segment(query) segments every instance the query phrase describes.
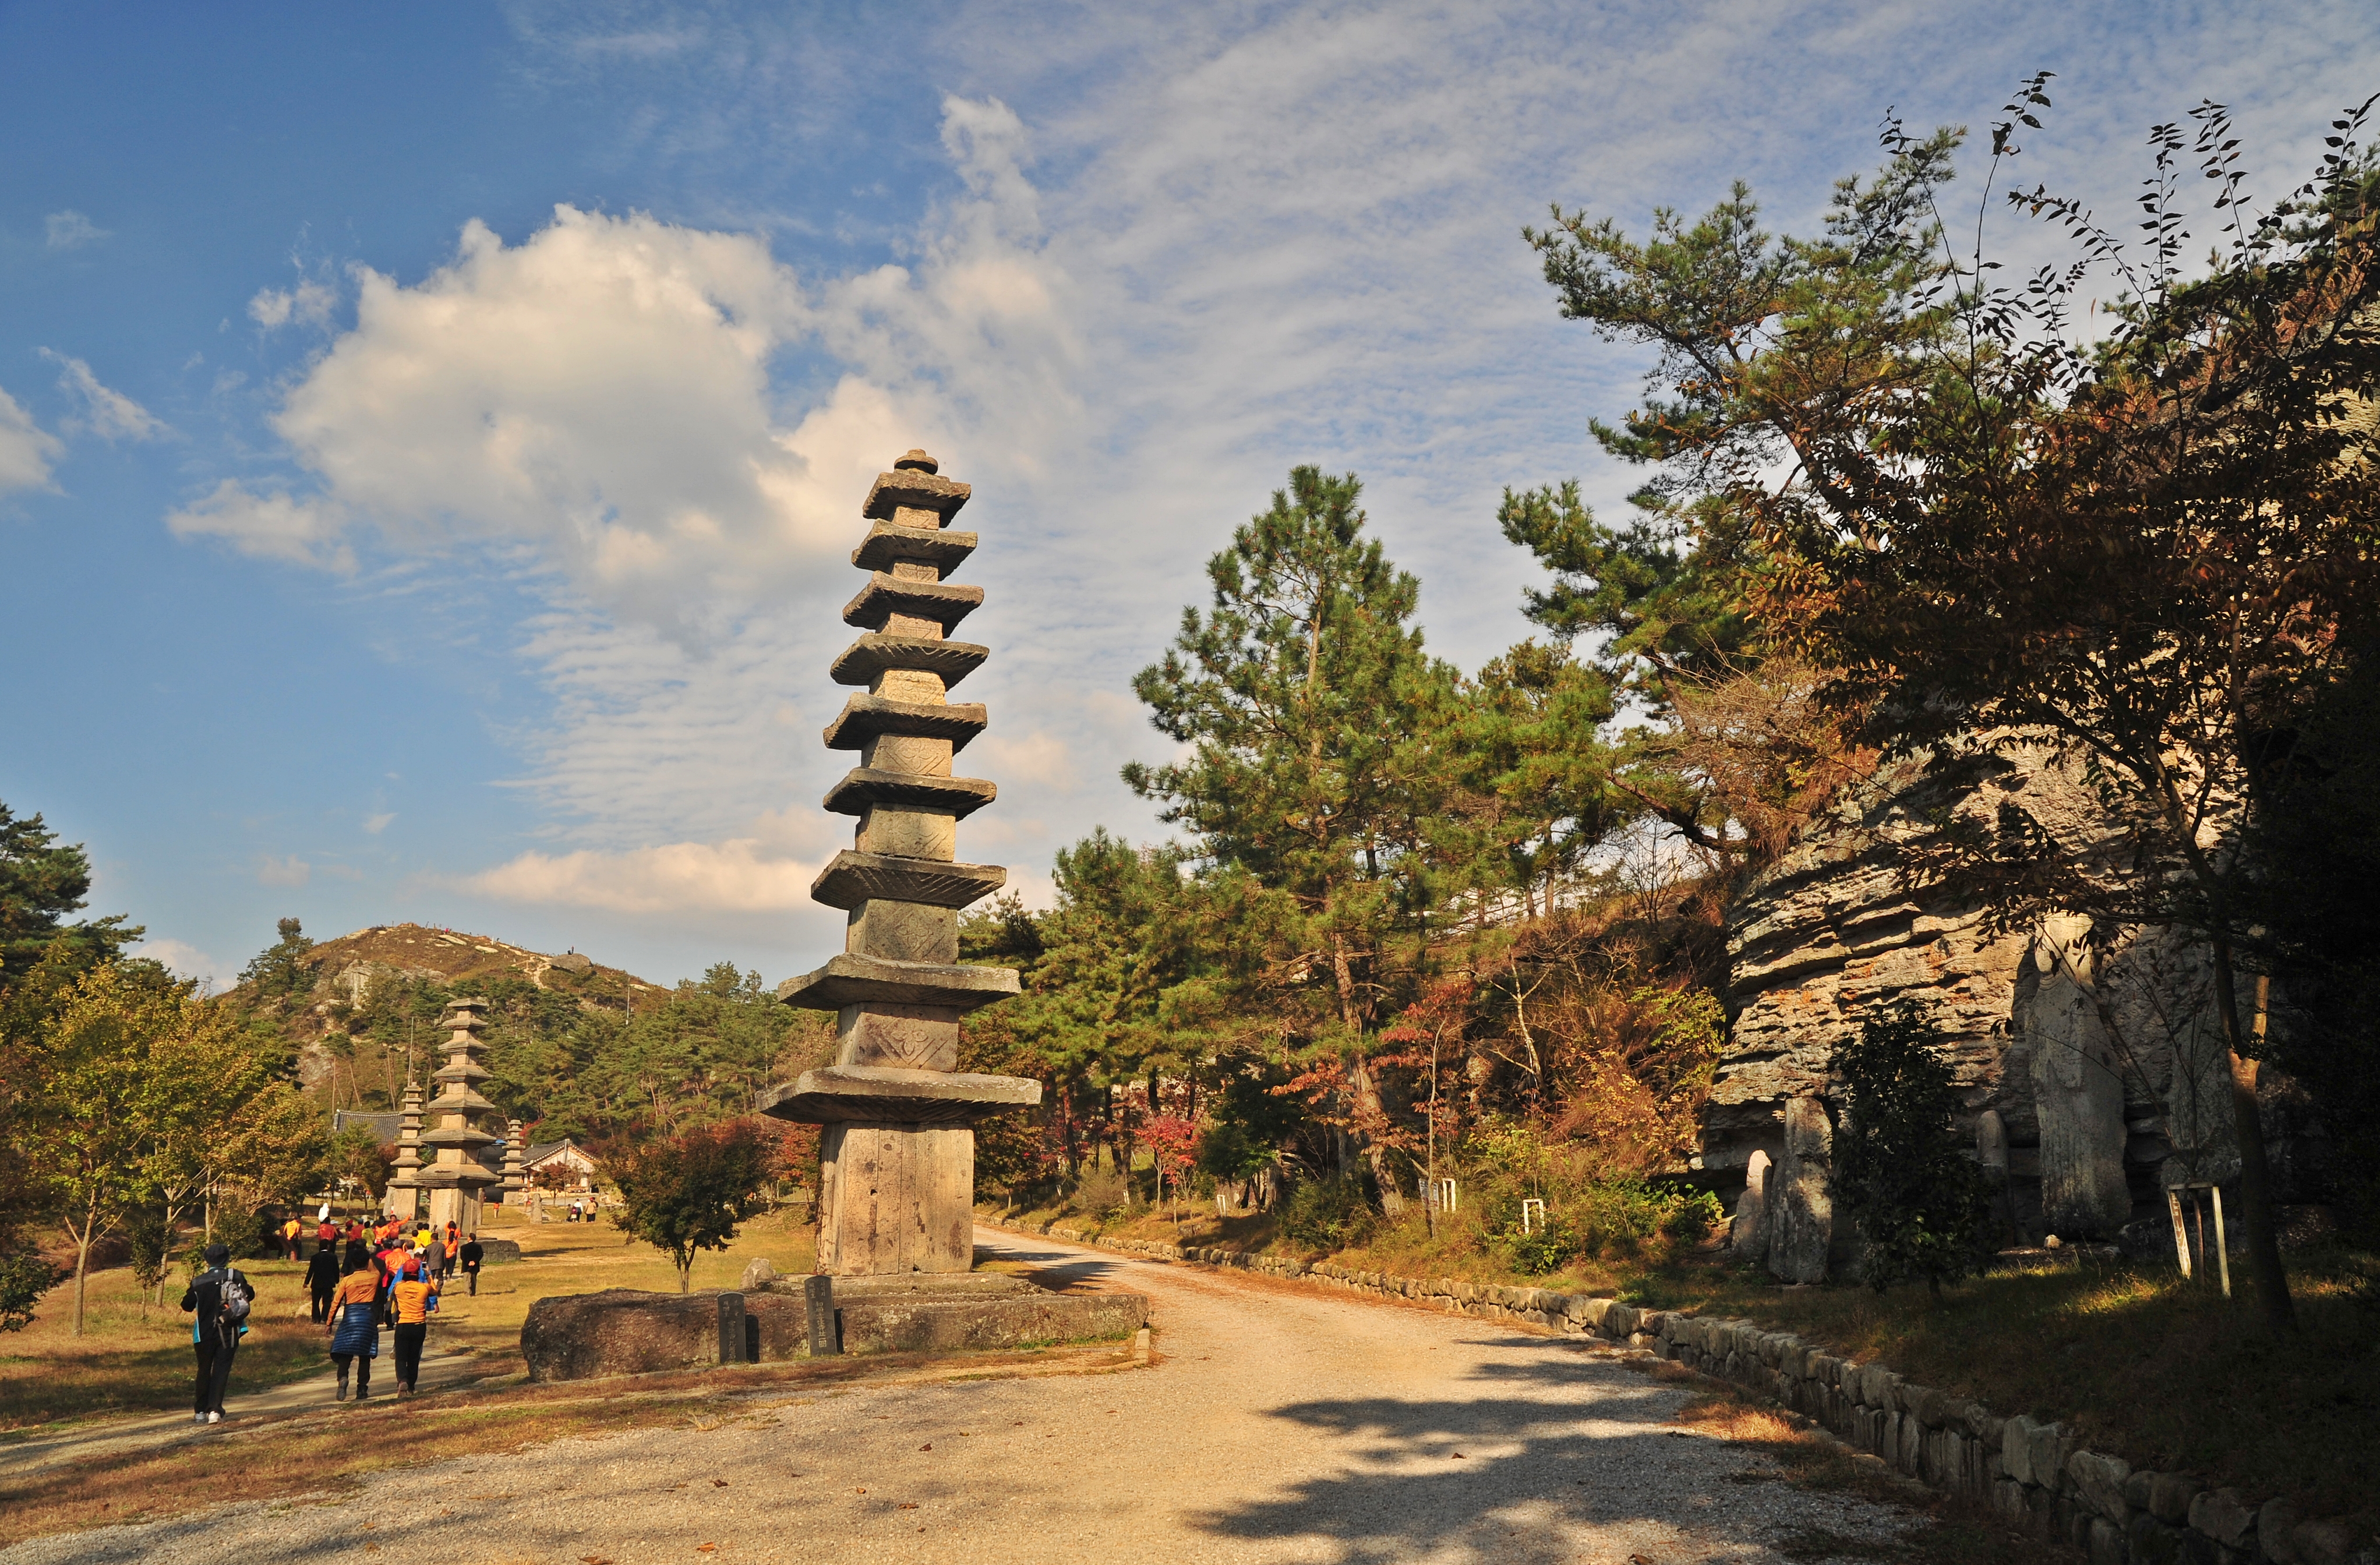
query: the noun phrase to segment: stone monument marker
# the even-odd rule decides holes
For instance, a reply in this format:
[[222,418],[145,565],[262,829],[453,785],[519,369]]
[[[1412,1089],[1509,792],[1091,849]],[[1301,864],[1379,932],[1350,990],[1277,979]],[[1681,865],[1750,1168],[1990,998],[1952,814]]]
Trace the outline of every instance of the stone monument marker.
[[824,867],[810,890],[815,900],[847,912],[845,952],[777,990],[786,1003],[837,1013],[837,1062],[776,1089],[762,1106],[773,1117],[822,1125],[817,1265],[821,1272],[849,1278],[965,1273],[972,1264],[974,1122],[1040,1101],[1038,1082],[957,1071],[961,1014],[1018,993],[1015,971],[957,964],[958,911],[1004,885],[1005,868],[956,861],[956,823],[996,797],[992,782],[953,775],[953,756],[987,725],[984,706],[949,702],[948,690],[986,661],[986,647],[949,639],[950,632],[983,600],[982,588],[943,579],[976,549],[976,535],[948,527],[972,491],[939,474],[935,459],[913,449],[877,479],[862,509],[871,527],[851,560],[871,575],[842,616],[863,633],[832,664],[836,682],[861,686],[824,732],[827,747],[858,751],[858,764],[825,797],[826,809],[856,817],[855,843]]

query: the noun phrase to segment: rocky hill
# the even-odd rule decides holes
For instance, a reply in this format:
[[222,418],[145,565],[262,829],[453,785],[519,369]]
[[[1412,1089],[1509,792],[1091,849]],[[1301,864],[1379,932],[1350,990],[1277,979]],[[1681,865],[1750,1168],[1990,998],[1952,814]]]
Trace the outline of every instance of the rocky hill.
[[490,936],[411,924],[372,927],[316,943],[306,961],[316,975],[315,997],[318,1007],[337,1000],[353,1000],[376,972],[387,972],[454,985],[512,976],[616,1010],[625,997],[639,1011],[657,1006],[670,991],[616,967],[607,966],[576,952],[554,955],[532,951]]

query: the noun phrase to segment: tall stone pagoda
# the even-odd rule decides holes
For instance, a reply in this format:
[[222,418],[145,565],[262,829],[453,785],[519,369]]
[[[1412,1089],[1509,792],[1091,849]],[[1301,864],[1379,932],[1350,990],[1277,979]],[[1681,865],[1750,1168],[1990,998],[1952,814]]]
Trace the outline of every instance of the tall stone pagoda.
[[491,1117],[501,1119],[501,1110],[479,1093],[476,1085],[492,1074],[477,1062],[487,1047],[478,1036],[485,1025],[486,1000],[467,999],[452,1001],[443,1025],[452,1029],[446,1044],[447,1062],[431,1074],[443,1089],[426,1108],[437,1122],[421,1135],[422,1145],[433,1150],[435,1159],[422,1168],[417,1183],[430,1193],[429,1220],[439,1229],[453,1220],[467,1233],[478,1230],[484,1190],[502,1183],[504,1175],[482,1160],[482,1149],[502,1145],[504,1136],[482,1129],[477,1122]]
[[389,1182],[389,1209],[406,1217],[418,1216],[422,1167],[419,1149],[423,1118],[423,1094],[419,1084],[409,1076],[402,1098],[396,1152]]
[[786,1003],[838,1013],[838,1061],[774,1090],[764,1111],[790,1121],[822,1124],[818,1262],[821,1272],[850,1278],[967,1272],[972,1264],[973,1129],[978,1119],[1039,1102],[1038,1082],[957,1072],[961,1014],[1019,992],[1014,970],[958,964],[958,911],[1004,885],[1004,867],[956,862],[955,823],[996,797],[991,782],[953,775],[954,755],[986,726],[984,706],[950,703],[947,690],[986,661],[986,647],[949,639],[950,631],[983,600],[982,588],[943,579],[977,547],[976,534],[951,530],[949,521],[970,497],[970,486],[939,476],[935,459],[913,449],[874,482],[862,511],[871,527],[851,560],[871,575],[842,616],[863,633],[832,664],[834,681],[859,687],[823,735],[828,748],[858,751],[858,764],[825,797],[827,810],[857,817],[855,843],[823,868],[810,891],[815,900],[848,913],[845,952],[777,990]]

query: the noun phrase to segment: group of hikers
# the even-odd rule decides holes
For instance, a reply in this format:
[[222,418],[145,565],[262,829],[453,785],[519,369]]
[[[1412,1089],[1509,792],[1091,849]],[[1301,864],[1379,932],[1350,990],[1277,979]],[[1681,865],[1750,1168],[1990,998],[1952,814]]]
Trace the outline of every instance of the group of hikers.
[[[313,1321],[328,1330],[330,1356],[338,1372],[336,1401],[357,1400],[367,1399],[382,1327],[393,1329],[397,1392],[402,1396],[415,1391],[427,1329],[447,1280],[459,1270],[474,1296],[484,1251],[476,1234],[465,1234],[450,1220],[442,1231],[424,1222],[388,1214],[369,1228],[358,1219],[334,1225],[326,1207],[313,1228],[316,1248],[306,1271]],[[197,1360],[195,1422],[220,1424],[230,1369],[255,1298],[254,1286],[230,1262],[227,1247],[214,1243],[202,1253],[207,1269],[192,1279],[180,1305],[193,1316],[193,1341]],[[306,1226],[294,1216],[280,1231],[285,1253],[295,1261]]]

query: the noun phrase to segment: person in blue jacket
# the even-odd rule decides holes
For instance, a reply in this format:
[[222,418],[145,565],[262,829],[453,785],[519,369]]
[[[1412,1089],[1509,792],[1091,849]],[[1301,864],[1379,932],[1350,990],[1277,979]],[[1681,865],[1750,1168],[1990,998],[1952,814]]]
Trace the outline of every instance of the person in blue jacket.
[[207,1246],[202,1255],[208,1269],[193,1277],[179,1304],[184,1313],[194,1313],[193,1341],[196,1358],[195,1423],[211,1425],[223,1422],[223,1403],[234,1358],[241,1337],[246,1333],[255,1289],[242,1272],[228,1268],[229,1251],[218,1242]]

